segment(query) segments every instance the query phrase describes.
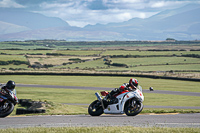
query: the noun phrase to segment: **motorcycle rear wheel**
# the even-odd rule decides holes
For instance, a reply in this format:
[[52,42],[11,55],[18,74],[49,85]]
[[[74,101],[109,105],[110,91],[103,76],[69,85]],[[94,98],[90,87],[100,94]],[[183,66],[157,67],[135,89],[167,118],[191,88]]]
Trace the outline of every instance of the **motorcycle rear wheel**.
[[[11,114],[14,109],[14,104],[12,102],[8,102],[8,103],[5,108],[1,107],[0,108],[0,118],[3,118]],[[4,106],[6,105],[1,105]]]
[[88,113],[92,116],[101,116],[99,115],[103,114],[103,108],[99,102],[101,101],[98,100],[93,101],[89,106],[88,109]]
[[143,106],[142,102],[135,101],[137,102],[133,105],[135,106],[133,106],[130,104],[126,104],[124,111],[127,116],[134,116],[138,114],[143,110]]

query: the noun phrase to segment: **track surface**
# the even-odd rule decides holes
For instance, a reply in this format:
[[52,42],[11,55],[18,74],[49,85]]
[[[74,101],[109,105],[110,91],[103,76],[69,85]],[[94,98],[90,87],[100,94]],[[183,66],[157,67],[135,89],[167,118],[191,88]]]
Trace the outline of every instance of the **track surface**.
[[121,126],[150,127],[154,126],[159,127],[199,127],[200,129],[200,113],[197,113],[193,114],[178,114],[170,115],[166,114],[160,115],[139,115],[132,117],[131,117],[124,115],[103,115],[98,117],[94,117],[87,115],[71,115],[49,116],[35,116],[17,117],[13,117],[1,118],[0,121],[0,128],[12,128],[33,127],[63,127],[76,126],[80,127],[85,126],[89,127],[100,126]]

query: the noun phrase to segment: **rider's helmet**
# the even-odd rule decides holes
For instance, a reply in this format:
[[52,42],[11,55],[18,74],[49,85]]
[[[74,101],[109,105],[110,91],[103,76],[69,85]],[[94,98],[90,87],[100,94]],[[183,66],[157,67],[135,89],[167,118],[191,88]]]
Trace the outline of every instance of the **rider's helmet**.
[[10,80],[11,81],[8,81],[6,85],[7,89],[11,90],[12,92],[14,90],[15,86],[15,82]]
[[136,89],[138,85],[138,80],[133,78],[132,77],[129,81],[129,86],[131,86],[131,88]]

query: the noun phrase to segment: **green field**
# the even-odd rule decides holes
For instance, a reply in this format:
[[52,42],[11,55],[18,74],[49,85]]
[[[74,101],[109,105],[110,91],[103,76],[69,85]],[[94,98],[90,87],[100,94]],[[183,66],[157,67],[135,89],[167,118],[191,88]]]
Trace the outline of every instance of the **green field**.
[[[112,58],[107,55],[119,55],[126,56],[126,50],[107,51],[85,50],[62,50],[64,51],[56,50],[10,50],[12,51],[6,50],[0,50],[1,53],[7,53],[5,54],[0,54],[0,62],[5,61],[11,61],[15,60],[28,62],[26,66],[22,66],[21,68],[36,71],[34,68],[28,69],[28,65],[35,65],[40,64],[39,68],[43,68],[42,66],[49,65],[44,69],[53,71],[51,70],[60,71],[56,69],[73,69],[77,68],[81,70],[83,69],[85,70],[92,69],[96,71],[103,71],[108,72],[109,70],[116,71],[156,71],[168,71],[172,70],[193,71],[200,71],[199,67],[200,63],[200,58],[183,57],[181,53],[193,55],[199,55],[198,51],[164,51],[160,52],[146,51],[138,52],[140,51],[128,51],[130,55],[136,56],[138,55],[142,57],[131,57],[126,58],[118,57]],[[8,65],[0,65],[1,69],[7,70],[11,68],[15,69],[20,67],[20,65],[14,65],[10,64]],[[124,64],[128,67],[123,67],[113,66],[114,63],[120,64]],[[110,65],[104,63],[108,62],[103,58],[105,58],[111,62]],[[69,59],[79,59],[79,62],[75,61]],[[157,55],[162,55],[167,57],[157,57]],[[56,55],[48,55],[48,53],[53,54],[58,54]],[[156,56],[154,57],[150,57],[147,55]],[[62,57],[58,55],[63,54]],[[172,56],[174,55],[180,55],[178,56]],[[109,57],[104,57],[106,55]],[[37,71],[40,71],[38,68]],[[143,57],[143,56],[147,56],[147,57]]]
[[144,56],[157,55],[177,55],[192,54],[199,54],[199,51],[150,51],[142,50],[144,51],[140,50],[107,50],[105,51],[101,54],[105,56],[110,55],[138,55],[142,56],[146,55]]
[[[200,43],[191,41],[179,41],[174,43],[170,42],[159,42],[137,41],[128,41],[100,42],[71,42],[51,40],[31,40],[33,41],[0,42],[0,70],[3,72],[30,71],[38,72],[43,71],[47,72],[50,71],[58,72],[63,71],[82,71],[86,70],[96,72],[127,72],[127,71],[144,73],[152,71],[154,75],[160,75],[154,72],[160,71],[164,72],[162,76],[167,72],[171,71],[176,72],[174,76],[188,77],[188,76],[184,74],[185,72],[192,73],[189,77],[198,78],[200,77],[200,52],[199,54],[200,47]],[[16,61],[25,61],[27,65],[21,64],[17,64],[10,63],[6,65],[5,61],[9,62]]]
[[15,60],[23,61],[27,61],[25,57],[22,55],[0,55],[0,61],[4,61]]
[[115,63],[123,63],[128,65],[129,66],[147,65],[151,65],[158,64],[156,65],[162,64],[166,65],[166,64],[170,65],[175,64],[182,64],[199,63],[200,65],[200,59],[196,58],[191,58],[187,57],[189,58],[181,57],[155,57],[157,58],[153,57],[149,57],[147,58],[126,58],[128,59],[124,58],[111,58],[112,62]]

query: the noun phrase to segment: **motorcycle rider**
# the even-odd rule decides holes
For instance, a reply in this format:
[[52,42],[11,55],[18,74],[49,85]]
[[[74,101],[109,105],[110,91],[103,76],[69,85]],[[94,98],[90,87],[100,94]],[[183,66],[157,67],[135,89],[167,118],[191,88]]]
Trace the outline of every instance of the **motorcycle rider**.
[[14,90],[15,86],[15,82],[11,80],[9,80],[6,84],[6,85],[2,87],[0,92],[2,95],[6,95],[9,94],[9,90],[12,91]]
[[133,78],[132,77],[129,81],[129,83],[125,83],[121,86],[118,88],[113,89],[105,98],[106,101],[108,98],[113,99],[115,99],[115,96],[124,91],[127,90],[129,91],[136,90],[138,85],[138,80]]

